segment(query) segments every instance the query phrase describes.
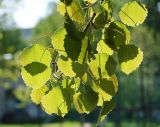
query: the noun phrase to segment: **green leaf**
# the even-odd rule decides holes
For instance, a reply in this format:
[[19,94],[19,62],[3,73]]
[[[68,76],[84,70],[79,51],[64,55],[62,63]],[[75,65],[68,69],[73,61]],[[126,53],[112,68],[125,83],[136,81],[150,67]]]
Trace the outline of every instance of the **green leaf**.
[[89,2],[87,3],[93,4],[97,1],[95,0],[84,0],[84,2]]
[[58,59],[57,63],[58,69],[67,76],[71,77],[75,77],[76,75],[77,74],[73,71],[72,66],[72,60],[66,57],[62,56]]
[[[102,78],[106,78],[111,76],[115,73],[116,67],[116,62],[111,57],[104,53],[102,55],[102,53],[100,54],[96,54],[94,60],[93,58],[89,64],[89,68],[90,66],[91,71],[96,78],[97,79]],[[112,64],[114,65],[111,65]]]
[[108,114],[109,113],[115,108],[115,103],[112,99],[111,101],[108,101],[104,102],[101,112],[98,119],[98,123],[103,121],[104,119]]
[[84,75],[82,79],[83,84],[85,84],[87,86],[91,87],[91,89],[95,92],[99,94],[99,98],[97,106],[102,106],[105,100],[106,101],[110,101],[115,94],[118,90],[118,81],[116,75],[111,76],[111,77],[98,80],[95,80],[94,77],[93,77],[88,73]]
[[97,14],[93,21],[94,25],[99,28],[102,28],[110,21],[111,17],[110,13],[109,13],[106,11],[102,11],[101,13]]
[[67,6],[71,5],[71,4],[73,0],[59,0],[62,2]]
[[105,42],[111,49],[116,50],[123,44],[128,44],[130,41],[130,33],[128,29],[127,30],[126,26],[119,22],[113,22],[108,26],[110,27],[105,28],[104,31],[104,40]]
[[59,52],[61,55],[65,55],[66,53],[65,54],[64,41],[65,37],[67,33],[65,29],[66,28],[62,28],[58,29],[52,36],[51,39],[52,41],[51,42],[55,50]]
[[79,55],[80,55],[82,43],[82,41],[78,41],[71,38],[70,37],[68,34],[65,36],[64,43],[64,45],[66,53],[67,53],[68,57],[75,61],[78,60]]
[[34,44],[27,48],[25,48],[21,54],[20,58],[20,62],[22,66],[22,69],[21,74],[23,79],[26,84],[27,85],[32,88],[35,89],[41,88],[50,78],[51,74],[51,70],[50,66],[51,60],[51,56],[50,52],[46,49],[46,47],[40,44]]
[[49,114],[53,114],[53,113],[64,117],[65,115],[66,114],[67,114],[71,106],[72,98],[72,96],[70,90],[66,89],[63,89],[62,87],[56,87],[52,89],[49,93],[44,96],[43,97],[41,101],[42,107],[44,108],[45,112]]
[[136,1],[131,1],[133,2],[129,2],[125,4],[122,8],[119,13],[120,18],[123,23],[129,26],[133,26],[131,27],[137,26],[143,23],[147,16],[148,11],[147,10],[145,7],[146,6],[141,3]]
[[117,64],[114,59],[110,56],[109,57],[105,65],[105,69],[106,69],[109,76],[111,76],[115,73],[117,65]]
[[82,40],[81,50],[78,58],[78,62],[82,64],[87,62],[88,60],[88,55],[90,52],[89,53],[90,49],[89,51],[90,46],[89,48],[90,45],[88,41],[88,37],[87,36],[83,38],[85,39]]
[[112,5],[110,0],[103,0],[102,5],[102,6],[105,10],[111,14],[112,14],[113,10]]
[[81,64],[77,62],[72,62],[72,66],[73,70],[76,74],[77,77],[81,77],[87,72],[88,66],[87,64]]
[[49,88],[45,85],[40,88],[38,89],[33,89],[30,96],[31,96],[32,101],[37,104],[40,104],[42,98],[45,94],[45,93],[48,89]]
[[25,70],[33,76],[38,75],[36,74],[40,73],[44,72],[47,68],[47,66],[46,65],[39,62],[33,62],[29,64],[28,63],[25,67],[24,65]]
[[115,90],[114,83],[110,80],[106,79],[102,79],[98,82],[101,82],[98,84],[99,90],[99,92],[102,97],[104,101],[109,101],[112,97],[113,96],[115,95]]
[[87,89],[84,90],[86,91],[76,93],[73,97],[74,103],[76,110],[80,113],[87,113],[87,114],[94,110],[96,108],[98,100],[98,94],[90,89],[91,88],[87,88]]
[[66,8],[64,3],[62,2],[58,2],[57,9],[57,10],[60,14],[64,16],[66,12]]
[[129,74],[138,68],[141,63],[143,59],[143,53],[140,49],[133,45],[122,45],[119,50],[118,53],[118,57],[121,71],[128,75]]
[[58,5],[57,11],[58,10],[63,16],[66,12],[66,8],[67,10],[67,12],[71,19],[82,25],[85,24],[85,21],[83,12],[81,7],[77,1],[78,0],[72,0],[72,3],[68,6],[65,7],[65,4],[63,2],[59,2]]
[[85,34],[83,32],[79,31],[77,27],[78,25],[77,26],[76,22],[72,21],[70,17],[68,17],[70,16],[66,14],[65,17],[65,25],[64,23],[67,32],[70,37],[71,38],[78,41],[82,41],[83,37],[84,39]]
[[100,40],[97,45],[97,52],[100,53],[105,53],[109,55],[112,55],[114,51],[102,40]]

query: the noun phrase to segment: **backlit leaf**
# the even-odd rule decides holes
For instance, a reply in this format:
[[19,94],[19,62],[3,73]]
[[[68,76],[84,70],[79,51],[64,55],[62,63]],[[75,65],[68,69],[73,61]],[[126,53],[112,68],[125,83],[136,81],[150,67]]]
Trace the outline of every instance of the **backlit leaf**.
[[102,110],[98,119],[99,123],[100,121],[101,123],[108,114],[109,113],[115,108],[115,103],[112,99],[111,101],[108,101],[104,102],[102,109]]
[[132,27],[137,26],[138,26],[138,25],[143,23],[146,18],[148,12],[144,5],[142,3],[135,1],[131,1],[133,2],[129,2],[124,5],[119,13],[120,18],[123,23],[129,26],[134,26]]
[[49,93],[44,96],[43,97],[41,101],[42,106],[44,109],[46,113],[51,114],[56,114],[60,116],[65,116],[66,112],[67,114],[71,106],[71,103],[72,99],[70,93],[71,95],[70,91],[67,90],[69,89],[64,89],[60,87],[56,87],[52,89]]
[[98,42],[100,43],[97,44],[97,52],[100,53],[105,53],[109,55],[112,55],[114,51],[102,40]]
[[21,52],[20,60],[22,67],[22,69],[21,74],[23,79],[26,84],[27,85],[32,88],[35,89],[41,88],[50,78],[51,74],[51,70],[50,66],[51,60],[51,55],[49,51],[42,45],[38,44],[35,44],[23,50],[22,54]]
[[128,29],[127,30],[126,26],[119,22],[113,22],[108,26],[110,27],[105,28],[104,31],[104,40],[107,45],[114,50],[116,50],[118,48],[123,44],[128,44],[130,40],[130,33]]
[[96,105],[100,106],[103,106],[103,103],[106,101],[110,101],[115,94],[118,90],[118,81],[116,76],[114,75],[109,78],[105,79],[101,79],[98,84],[97,89],[98,94],[99,92],[99,97],[98,104]]
[[70,5],[65,7],[64,3],[62,2],[57,3],[59,4],[57,9],[60,13],[64,15],[65,12],[66,14],[66,10],[67,8],[67,12],[71,19],[79,23],[80,24],[84,24],[85,23],[84,16],[83,12],[81,7],[77,1],[78,0],[72,0],[71,4]]
[[52,35],[51,39],[53,40],[51,42],[55,50],[59,52],[60,54],[65,55],[66,53],[65,54],[64,41],[65,37],[67,33],[65,29],[63,28],[62,28],[58,30]]
[[[90,61],[92,62],[89,63],[89,66],[91,70],[91,71],[93,74],[97,79],[100,78],[104,78],[109,77],[115,73],[116,67],[116,63],[113,59],[112,57],[108,56],[108,54],[102,53],[100,54],[96,54],[94,59]],[[112,64],[112,66],[109,65]]]
[[133,45],[122,45],[119,50],[118,53],[118,55],[120,66],[121,71],[128,75],[129,74],[138,68],[141,63],[143,59],[143,53],[140,49]]
[[45,93],[48,89],[49,88],[45,85],[40,88],[38,89],[33,89],[30,96],[31,96],[32,101],[37,104],[40,104],[42,98],[45,94]]
[[71,77],[75,77],[76,75],[77,74],[73,71],[72,66],[72,60],[66,57],[62,56],[58,59],[57,63],[58,69],[67,76]]
[[73,96],[74,102],[74,103],[76,110],[80,113],[87,113],[87,114],[89,113],[96,108],[98,100],[98,94],[91,90],[91,89],[87,89],[83,92],[79,92],[77,93]]

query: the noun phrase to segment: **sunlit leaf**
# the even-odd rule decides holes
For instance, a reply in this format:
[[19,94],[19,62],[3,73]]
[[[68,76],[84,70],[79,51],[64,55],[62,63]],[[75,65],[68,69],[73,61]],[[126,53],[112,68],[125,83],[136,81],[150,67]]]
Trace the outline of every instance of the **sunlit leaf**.
[[59,0],[62,2],[67,6],[71,5],[71,4],[73,0]]
[[[115,73],[116,67],[116,63],[113,59],[113,58],[104,53],[100,53],[102,54],[96,54],[94,59],[90,61],[92,62],[89,63],[89,66],[91,70],[91,71],[96,78],[102,78],[100,77],[104,78],[109,77]],[[109,65],[113,64],[112,65],[112,66]]]
[[102,5],[102,6],[105,10],[111,14],[112,14],[113,9],[112,6],[111,1],[109,0],[103,0]]
[[72,98],[71,99],[70,91],[69,91],[66,89],[64,89],[60,87],[56,87],[52,89],[49,93],[44,96],[43,97],[41,101],[42,106],[44,109],[46,113],[51,114],[56,114],[60,116],[65,116],[65,114],[67,114],[71,106],[71,102]]
[[76,93],[73,97],[74,101],[74,103],[76,110],[80,113],[87,113],[87,114],[89,113],[96,108],[98,100],[98,94],[90,89],[86,89],[84,92],[80,92]]
[[22,67],[22,69],[21,74],[23,79],[26,84],[27,85],[32,88],[36,89],[40,88],[50,79],[51,73],[50,62],[51,64],[51,55],[49,51],[43,45],[37,44],[35,44],[23,50],[22,54],[21,52],[20,60]]
[[113,22],[108,26],[110,27],[105,28],[104,33],[104,40],[107,45],[114,50],[116,50],[118,48],[123,44],[128,44],[130,41],[130,33],[128,29],[127,30],[126,26],[119,22]]
[[141,63],[143,59],[143,53],[140,49],[133,45],[122,45],[119,50],[118,53],[118,57],[120,65],[120,67],[121,71],[128,75],[129,74],[138,68]]
[[147,10],[145,7],[146,6],[141,3],[136,1],[131,1],[133,2],[129,2],[124,5],[119,13],[120,18],[123,23],[129,26],[134,26],[132,27],[137,26],[138,26],[138,25],[143,23],[147,16],[148,11]]
[[63,2],[59,2],[57,6],[57,10],[60,14],[64,16],[66,12],[65,4]]
[[112,55],[114,51],[102,40],[98,42],[100,43],[97,44],[97,52],[100,53],[105,53],[109,55]]
[[62,28],[58,30],[52,35],[51,39],[53,40],[51,42],[55,50],[59,52],[60,54],[65,55],[66,53],[65,54],[64,41],[65,37],[67,33],[65,29],[63,28]]
[[42,98],[45,94],[45,93],[48,89],[49,88],[45,85],[40,88],[38,89],[33,89],[30,96],[31,96],[32,101],[37,104],[40,104]]
[[87,3],[93,4],[97,1],[95,0],[84,0],[84,2],[89,2]]
[[62,2],[57,3],[59,4],[57,9],[60,13],[64,15],[65,12],[66,14],[66,10],[67,8],[67,12],[71,19],[79,23],[80,24],[84,24],[85,23],[84,16],[82,9],[78,2],[76,0],[72,0],[71,4],[70,5],[65,7],[64,3]]
[[108,101],[104,102],[101,113],[100,114],[98,119],[99,123],[100,121],[101,123],[108,114],[109,113],[115,108],[115,103],[112,99],[111,101]]
[[67,76],[72,77],[76,76],[76,74],[73,70],[72,65],[72,60],[66,57],[62,56],[58,59],[57,63],[58,69]]
[[110,101],[115,94],[118,90],[118,81],[116,76],[114,75],[109,78],[105,79],[101,79],[97,85],[96,88],[97,86],[97,91],[99,94],[99,98],[98,103],[97,105],[99,106],[103,106],[103,103],[106,101]]

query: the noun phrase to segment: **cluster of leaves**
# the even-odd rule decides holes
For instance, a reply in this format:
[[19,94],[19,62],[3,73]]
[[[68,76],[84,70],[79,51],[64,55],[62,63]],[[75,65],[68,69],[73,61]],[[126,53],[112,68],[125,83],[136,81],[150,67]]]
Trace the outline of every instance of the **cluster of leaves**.
[[108,113],[114,108],[115,104],[112,98],[113,98],[118,90],[118,81],[115,73],[117,65],[119,65],[121,71],[128,75],[136,69],[141,63],[143,59],[143,53],[141,49],[130,43],[130,33],[127,26],[135,27],[142,23],[145,19],[147,15],[147,10],[142,3],[135,1],[127,3],[122,7],[119,13],[120,21],[114,21],[112,4],[110,0],[86,0],[82,1],[74,0],[60,0],[57,9],[65,18],[64,27],[56,31],[51,38],[51,46],[46,47],[41,44],[34,44],[23,50],[20,59],[22,67],[22,77],[27,85],[32,88],[31,97],[36,104],[41,104],[43,109],[49,114],[56,114],[64,117],[73,105],[79,113],[91,113],[97,106],[102,108],[99,117],[99,122],[103,120]]

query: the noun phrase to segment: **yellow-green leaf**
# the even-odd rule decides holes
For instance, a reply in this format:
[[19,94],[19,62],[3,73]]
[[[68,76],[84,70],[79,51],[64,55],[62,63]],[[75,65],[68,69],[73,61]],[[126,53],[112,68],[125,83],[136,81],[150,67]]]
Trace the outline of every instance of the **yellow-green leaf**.
[[99,93],[99,97],[98,104],[96,105],[100,106],[103,106],[103,103],[106,101],[110,101],[115,94],[118,90],[118,81],[116,75],[111,76],[110,78],[106,79],[102,79],[98,85],[98,87],[96,86],[97,88],[97,92]]
[[131,1],[133,2],[126,3],[122,8],[119,13],[120,18],[123,23],[129,26],[137,26],[143,23],[147,16],[148,11],[147,10],[145,6],[145,5],[142,4],[142,3],[135,1]]
[[[101,78],[106,78],[112,76],[116,70],[116,63],[112,57],[110,56],[107,55],[109,54],[101,53],[100,54],[96,54],[94,60],[93,58],[89,64],[89,68],[90,66],[91,71],[96,78],[96,79]],[[107,66],[112,63],[114,66]]]
[[58,59],[57,63],[58,69],[67,76],[71,77],[75,77],[76,75],[77,74],[73,71],[72,64],[72,60],[66,57],[62,56]]
[[66,5],[62,2],[57,3],[59,4],[57,9],[63,16],[66,12],[66,8],[67,10],[67,12],[71,19],[72,19],[82,25],[85,23],[84,16],[82,9],[78,2],[76,0],[72,0],[72,3],[68,6],[64,6]]
[[135,47],[137,46],[131,45],[124,45],[122,46],[121,46],[118,52],[118,57],[120,65],[120,67],[121,71],[128,75],[129,74],[138,68],[141,63],[143,59],[143,53],[140,48]]
[[71,98],[70,91],[66,89],[64,89],[60,87],[56,87],[52,89],[49,93],[44,96],[43,97],[41,101],[42,106],[44,109],[46,113],[51,114],[56,114],[60,116],[63,116],[64,118],[65,114],[67,114],[71,106]]
[[111,49],[116,50],[123,44],[128,44],[130,41],[130,33],[128,29],[127,29],[125,25],[119,22],[112,22],[109,26],[104,29],[104,40],[105,42]]
[[50,65],[51,61],[51,56],[50,52],[46,49],[46,47],[40,44],[34,44],[27,48],[25,48],[21,54],[20,58],[20,62],[22,66],[21,74],[23,79],[26,84],[27,85],[32,88],[35,89],[41,88],[50,78],[51,74],[51,69]]
[[97,52],[100,53],[105,53],[109,55],[112,55],[114,51],[102,40],[98,42],[100,43],[97,44]]
[[101,113],[100,114],[98,120],[98,122],[102,122],[104,119],[108,114],[109,113],[115,108],[115,103],[112,99],[111,101],[108,101],[104,102]]
[[31,91],[31,95],[30,95],[33,102],[37,104],[40,104],[42,98],[45,94],[45,93],[48,89],[49,88],[45,85],[43,86],[42,87],[38,89],[34,89]]
[[65,29],[66,28],[61,28],[55,32],[52,36],[51,39],[53,40],[51,42],[55,50],[59,52],[60,54],[65,55],[66,55],[64,45],[64,40],[67,33]]
[[73,97],[74,103],[76,110],[80,113],[87,113],[87,114],[89,113],[96,108],[98,100],[98,94],[90,89],[86,89],[84,92],[80,92],[76,93]]

